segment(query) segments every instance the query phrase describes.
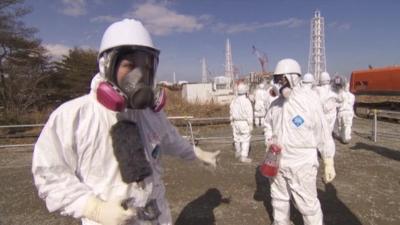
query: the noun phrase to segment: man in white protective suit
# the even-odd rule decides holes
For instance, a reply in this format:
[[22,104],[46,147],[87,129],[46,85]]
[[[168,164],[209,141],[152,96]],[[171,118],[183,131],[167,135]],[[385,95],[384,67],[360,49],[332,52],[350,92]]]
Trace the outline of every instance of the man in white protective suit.
[[165,101],[163,92],[155,89],[154,80],[158,62],[159,50],[154,46],[150,35],[141,22],[133,19],[125,19],[109,25],[102,38],[98,58],[100,72],[92,80],[90,93],[62,104],[51,115],[43,129],[34,148],[32,167],[34,182],[41,198],[45,200],[47,208],[50,212],[59,211],[64,215],[82,219],[82,225],[113,225],[130,224],[141,225],[145,224],[172,225],[170,210],[165,197],[165,189],[162,179],[161,154],[168,154],[187,160],[199,159],[209,164],[216,165],[216,158],[219,152],[205,152],[187,142],[170,123],[162,110]]
[[262,83],[261,82],[258,86],[258,87],[255,92],[254,114],[255,126],[258,127],[259,127],[263,125],[263,121],[265,117],[266,110],[266,106],[268,95],[268,93],[266,89],[265,90],[265,85]]
[[337,114],[337,110],[341,102],[340,98],[339,98],[338,94],[333,91],[332,88],[330,81],[331,81],[329,73],[325,72],[321,72],[320,82],[320,86],[317,86],[315,89],[320,99],[326,119],[329,125],[331,133],[333,132],[336,120]]
[[230,105],[230,120],[233,131],[233,135],[235,151],[235,157],[239,158],[240,162],[249,163],[252,161],[248,156],[250,147],[251,132],[253,129],[253,110],[252,105],[250,101],[247,96],[248,90],[247,85],[243,83],[239,83],[237,87],[237,96],[233,100]]
[[267,90],[267,94],[268,92],[266,99],[265,104],[266,114],[267,112],[268,111],[271,104],[274,100],[278,98],[279,94],[279,90],[277,89],[276,84],[275,86],[272,79],[270,82],[269,88],[268,86]]
[[319,99],[319,97],[315,89],[314,82],[315,82],[314,77],[311,73],[306,73],[305,75],[304,73],[301,83],[302,88],[305,92],[309,93],[310,97],[311,98],[320,100]]
[[306,89],[310,89],[310,90],[314,88],[314,77],[311,73],[308,73],[304,74],[304,75],[302,79],[302,86],[306,88]]
[[351,93],[349,89],[349,83],[345,82],[344,88],[339,93],[340,98],[342,102],[339,107],[338,111],[337,122],[337,126],[339,134],[340,135],[338,135],[343,143],[347,144],[350,142],[351,138],[351,133],[352,125],[354,114],[354,106],[355,98],[354,94]]
[[279,165],[278,174],[270,180],[274,222],[273,225],[290,225],[290,200],[294,200],[294,204],[301,214],[305,225],[323,225],[323,217],[320,204],[317,195],[316,181],[319,164],[317,151],[320,151],[324,164],[325,183],[331,182],[335,176],[334,162],[335,146],[327,123],[322,111],[321,105],[318,99],[310,97],[309,93],[301,87],[301,69],[299,64],[293,59],[287,58],[279,61],[274,72],[274,83],[278,86],[280,95],[271,105],[265,119],[265,136],[267,149],[273,143],[282,147]]

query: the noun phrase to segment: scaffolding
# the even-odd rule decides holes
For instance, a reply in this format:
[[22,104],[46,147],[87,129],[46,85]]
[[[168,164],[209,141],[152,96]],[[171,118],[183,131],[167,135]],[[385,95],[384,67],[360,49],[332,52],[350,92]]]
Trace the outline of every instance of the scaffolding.
[[326,71],[326,62],[325,47],[324,24],[324,17],[321,17],[319,9],[314,12],[314,18],[312,18],[311,23],[310,47],[309,53],[308,72],[314,74],[315,81],[318,85],[320,78],[322,72]]
[[226,44],[225,61],[225,77],[226,77],[230,79],[230,88],[234,87],[233,86],[234,76],[234,70],[232,58],[232,54],[231,47],[229,39],[227,39]]

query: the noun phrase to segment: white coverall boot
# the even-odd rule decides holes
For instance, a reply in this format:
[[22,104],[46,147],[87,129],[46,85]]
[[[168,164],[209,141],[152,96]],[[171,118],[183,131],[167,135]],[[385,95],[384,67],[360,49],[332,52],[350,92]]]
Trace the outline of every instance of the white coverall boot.
[[241,155],[241,143],[239,142],[234,142],[235,150],[235,158],[239,158]]
[[274,206],[273,211],[273,216],[274,220],[272,224],[270,225],[290,225],[292,224],[290,220],[290,203],[288,200],[284,201],[275,199],[272,199],[272,205]]
[[350,142],[351,136],[351,127],[347,126],[349,125],[344,125],[342,129],[343,129],[342,134],[342,141],[344,144],[348,144]]
[[351,134],[352,122],[354,114],[351,111],[350,113],[346,113],[343,115],[342,122],[343,120],[342,129],[342,139],[343,143],[347,144],[350,142],[351,138]]
[[248,157],[249,150],[250,144],[249,142],[242,142],[241,145],[242,149],[240,157],[240,161],[244,163],[249,163],[253,161],[249,158]]

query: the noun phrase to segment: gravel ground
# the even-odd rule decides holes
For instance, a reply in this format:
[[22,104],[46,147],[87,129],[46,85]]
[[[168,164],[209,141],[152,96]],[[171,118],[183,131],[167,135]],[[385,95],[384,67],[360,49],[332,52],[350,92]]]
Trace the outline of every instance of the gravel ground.
[[[165,183],[173,217],[176,225],[247,225],[270,224],[272,209],[270,203],[268,181],[257,172],[257,166],[264,156],[263,141],[256,137],[252,140],[250,157],[254,160],[251,164],[239,163],[234,157],[231,139],[200,140],[199,144],[203,149],[212,151],[221,150],[219,165],[216,171],[198,163],[190,163],[167,157],[163,159],[165,170]],[[336,142],[337,151],[335,157],[337,176],[331,185],[324,185],[320,176],[318,178],[318,190],[324,214],[325,225],[396,225],[400,224],[400,140],[400,123],[378,122],[378,141],[373,143],[370,139],[371,133],[371,120],[354,119],[353,140],[347,145]],[[24,149],[0,149],[0,225],[23,225],[27,224],[38,225],[54,224],[67,225],[78,225],[80,221],[67,217],[61,216],[57,213],[50,213],[46,210],[44,202],[38,198],[30,170],[31,164],[32,148]],[[231,127],[224,125],[215,125],[211,127],[194,127],[195,136],[210,137],[222,137],[231,136]],[[292,214],[292,220],[296,225],[303,224],[300,214],[293,207]],[[261,129],[255,129],[255,135],[261,135]]]

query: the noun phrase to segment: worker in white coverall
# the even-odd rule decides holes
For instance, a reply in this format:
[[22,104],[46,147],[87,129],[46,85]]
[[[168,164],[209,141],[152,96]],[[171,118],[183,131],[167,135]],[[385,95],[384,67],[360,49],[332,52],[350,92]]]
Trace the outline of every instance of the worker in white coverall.
[[124,19],[109,26],[103,35],[99,51],[99,73],[92,80],[90,93],[65,103],[53,112],[43,129],[34,148],[32,167],[34,182],[41,198],[45,200],[47,208],[50,212],[59,211],[64,215],[82,219],[82,224],[89,225],[151,224],[172,225],[172,220],[168,204],[165,198],[165,188],[161,178],[163,170],[160,163],[162,154],[174,155],[186,160],[193,160],[198,158],[207,163],[215,165],[218,152],[205,152],[187,142],[168,121],[162,109],[164,94],[154,89],[155,74],[158,63],[159,50],[155,48],[148,32],[141,22],[133,19]]
[[279,95],[279,91],[276,86],[276,85],[273,84],[273,80],[271,80],[270,85],[267,90],[267,97],[265,103],[266,113],[267,113],[272,102],[277,99]]
[[311,73],[308,73],[304,74],[304,75],[302,79],[302,86],[308,89],[313,89],[314,87],[314,77]]
[[254,114],[255,126],[259,127],[263,125],[263,121],[265,117],[266,111],[266,106],[268,95],[268,93],[266,89],[265,90],[265,85],[262,83],[258,85],[258,87],[255,92]]
[[304,225],[323,225],[323,218],[320,203],[317,197],[316,179],[319,164],[317,150],[320,151],[324,164],[325,182],[331,182],[335,176],[334,162],[335,146],[328,126],[322,111],[321,105],[317,99],[310,97],[309,93],[300,86],[301,80],[301,69],[299,64],[295,60],[286,58],[279,61],[274,72],[274,83],[279,87],[280,97],[272,103],[265,119],[265,137],[267,149],[273,143],[282,147],[279,165],[278,174],[270,180],[274,222],[273,225],[290,225],[290,200],[293,199],[296,207],[303,216]]
[[321,72],[320,82],[320,86],[317,86],[315,89],[320,99],[326,119],[329,125],[331,134],[333,132],[336,120],[337,115],[337,111],[341,101],[337,93],[335,93],[332,89],[330,82],[330,77],[329,73],[325,72]]
[[355,98],[354,94],[351,93],[349,89],[349,84],[347,81],[342,91],[339,92],[340,99],[342,99],[342,102],[339,107],[338,112],[337,121],[339,136],[340,137],[342,142],[348,144],[351,139],[351,133],[352,123],[354,115],[354,106]]
[[251,132],[253,129],[253,110],[252,105],[250,101],[247,96],[248,90],[247,85],[243,83],[239,83],[237,87],[237,96],[233,100],[230,105],[230,118],[231,124],[233,131],[233,135],[235,151],[235,157],[239,158],[240,162],[249,163],[252,161],[248,156],[250,147]]
[[315,82],[314,77],[311,73],[305,73],[302,78],[301,85],[302,89],[306,92],[309,93],[310,97],[311,98],[320,100],[319,99],[319,97],[315,89],[314,82]]

